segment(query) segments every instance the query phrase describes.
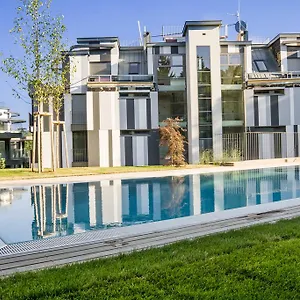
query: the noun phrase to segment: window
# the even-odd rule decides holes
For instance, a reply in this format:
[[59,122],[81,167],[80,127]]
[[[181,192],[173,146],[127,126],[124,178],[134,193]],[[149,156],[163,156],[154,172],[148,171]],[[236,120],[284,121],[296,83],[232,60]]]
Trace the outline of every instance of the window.
[[101,62],[91,62],[90,65],[90,75],[111,75],[111,63]]
[[229,85],[238,84],[242,84],[243,80],[242,67],[241,65],[224,65],[222,66],[221,67],[221,83],[224,84],[231,84]]
[[187,116],[187,108],[186,97],[185,92],[181,92],[177,91],[179,92],[159,92],[158,98],[159,108],[159,122],[161,122],[166,119],[169,118],[174,118],[178,117],[182,119],[183,121],[182,125],[184,128],[187,124],[183,122],[186,122]]
[[178,46],[171,46],[171,54],[178,54]]
[[257,61],[256,59],[255,63],[260,73],[261,72],[265,72],[269,70],[267,68],[264,61]]
[[240,90],[223,90],[222,93],[222,108],[223,120],[226,121],[238,121],[243,120],[243,98],[242,91]]
[[157,46],[153,48],[153,54],[157,54],[156,55],[160,54],[160,47],[157,47]]
[[83,125],[87,124],[87,119],[86,100],[86,94],[73,94],[72,97],[72,124],[77,125]]
[[129,74],[139,74],[140,72],[140,63],[132,62],[130,63],[129,64]]
[[77,131],[73,132],[73,162],[86,162],[88,161],[87,154],[87,132],[85,131]]

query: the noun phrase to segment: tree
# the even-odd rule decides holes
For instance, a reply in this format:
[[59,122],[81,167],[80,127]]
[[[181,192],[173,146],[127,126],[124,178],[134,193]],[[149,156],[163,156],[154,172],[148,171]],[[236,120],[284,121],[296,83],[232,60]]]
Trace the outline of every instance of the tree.
[[169,118],[163,121],[164,126],[160,127],[160,146],[168,146],[168,151],[165,157],[166,161],[167,159],[171,165],[180,166],[185,164],[185,158],[184,154],[185,150],[184,144],[186,143],[184,135],[182,134],[184,130],[179,124],[182,120],[177,117],[175,119]]
[[[15,37],[15,44],[21,48],[22,56],[18,58],[11,55],[3,60],[1,67],[2,70],[15,80],[20,90],[26,91],[32,100],[33,107],[39,113],[43,112],[43,104],[48,104],[51,97],[56,99],[52,102],[56,103],[57,97],[57,92],[61,88],[61,76],[59,80],[57,74],[62,72],[58,71],[60,64],[58,61],[62,58],[61,53],[63,47],[62,38],[66,29],[62,22],[62,17],[52,17],[50,7],[53,0],[19,0],[20,4],[17,8],[17,15],[14,21],[14,26],[10,33]],[[41,120],[38,116],[38,129],[37,134],[38,138],[37,147],[41,154],[38,159],[39,166],[43,169],[42,148],[43,125]],[[18,92],[14,90],[15,96],[20,97]],[[61,107],[61,103],[55,108]]]

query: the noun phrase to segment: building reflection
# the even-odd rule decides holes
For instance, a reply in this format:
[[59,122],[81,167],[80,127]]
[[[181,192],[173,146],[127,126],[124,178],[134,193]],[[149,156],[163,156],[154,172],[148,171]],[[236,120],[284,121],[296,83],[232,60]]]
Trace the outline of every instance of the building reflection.
[[287,168],[286,170],[276,169],[254,170],[250,172],[241,171],[179,177],[172,177],[126,180],[108,180],[99,182],[83,183],[77,183],[62,185],[41,186],[31,187],[31,199],[34,210],[34,219],[32,225],[32,235],[34,240],[47,237],[69,235],[95,229],[103,229],[177,218],[194,215],[204,214],[248,206],[291,199],[300,197],[299,169]]
[[28,189],[22,188],[1,188],[0,191],[0,206],[7,206],[12,204],[14,200],[18,200],[22,198],[22,194]]

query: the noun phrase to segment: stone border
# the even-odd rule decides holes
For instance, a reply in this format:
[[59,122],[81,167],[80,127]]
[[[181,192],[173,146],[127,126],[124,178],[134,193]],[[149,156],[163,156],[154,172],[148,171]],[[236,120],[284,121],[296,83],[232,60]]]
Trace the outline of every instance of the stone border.
[[226,167],[222,166],[218,167],[185,169],[175,170],[158,171],[140,172],[124,173],[110,174],[91,175],[83,176],[73,176],[65,177],[25,179],[17,180],[13,180],[0,181],[0,188],[14,187],[25,186],[29,186],[43,184],[64,184],[69,183],[92,182],[104,180],[125,179],[151,178],[155,177],[180,176],[198,174],[203,174],[245,170],[268,168],[278,167],[299,166],[300,162],[294,159],[289,159],[287,163],[282,159],[275,159],[273,160],[265,160],[262,164],[262,160],[254,161],[241,162],[235,163],[235,166],[228,166]]

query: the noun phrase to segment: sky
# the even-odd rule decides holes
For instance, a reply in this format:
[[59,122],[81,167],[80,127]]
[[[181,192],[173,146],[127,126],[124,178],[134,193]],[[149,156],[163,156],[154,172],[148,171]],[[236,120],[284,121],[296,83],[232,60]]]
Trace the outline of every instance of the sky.
[[[91,0],[87,1],[77,0],[52,0],[52,11],[54,15],[63,15],[65,24],[67,28],[66,39],[69,45],[75,44],[77,37],[112,36],[118,36],[120,40],[129,43],[138,40],[139,34],[137,22],[141,22],[142,28],[146,27],[154,36],[162,33],[162,26],[176,26],[183,27],[185,20],[223,20],[223,24],[234,24],[237,18],[229,14],[236,14],[238,6],[238,0],[210,0],[206,1],[196,0],[153,0],[149,1],[137,0],[117,0],[111,1]],[[299,18],[300,0],[287,0],[285,6],[280,0],[241,0],[241,19],[247,22],[250,37],[274,38],[279,32],[300,32]],[[13,37],[8,33],[13,26],[13,21],[16,15],[16,9],[20,4],[20,0],[0,0],[0,51],[5,57],[12,53],[22,56],[21,52],[14,43]],[[0,106],[5,106],[16,112],[19,112],[24,120],[28,121],[28,113],[31,109],[28,96],[22,91],[22,99],[18,99],[13,95],[12,88],[17,88],[16,82],[0,71]],[[235,36],[232,28],[231,37]]]

